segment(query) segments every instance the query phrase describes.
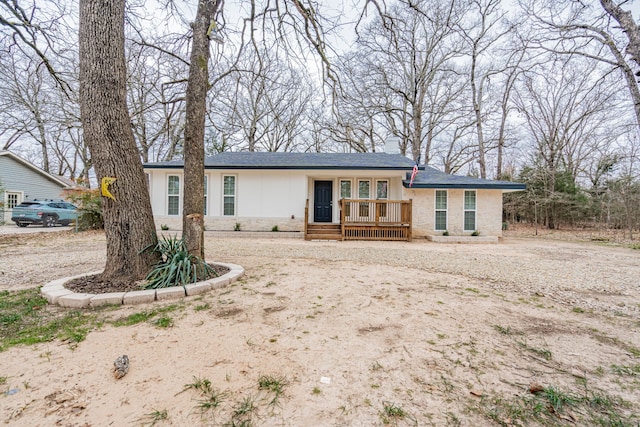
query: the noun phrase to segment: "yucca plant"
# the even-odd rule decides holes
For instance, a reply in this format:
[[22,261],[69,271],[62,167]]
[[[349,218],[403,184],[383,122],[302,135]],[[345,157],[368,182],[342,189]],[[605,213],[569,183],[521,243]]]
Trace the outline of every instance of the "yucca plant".
[[216,275],[215,270],[199,257],[189,254],[183,240],[175,236],[169,237],[163,236],[158,242],[154,250],[161,253],[161,260],[151,271],[146,278],[147,282],[143,286],[144,289],[153,289],[184,285],[206,279]]

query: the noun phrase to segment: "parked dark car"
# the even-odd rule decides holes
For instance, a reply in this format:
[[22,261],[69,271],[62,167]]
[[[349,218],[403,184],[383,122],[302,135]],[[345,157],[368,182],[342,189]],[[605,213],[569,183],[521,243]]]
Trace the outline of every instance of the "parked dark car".
[[79,214],[75,205],[61,200],[56,200],[46,199],[42,200],[36,199],[32,201],[25,201],[13,208],[11,220],[15,222],[20,227],[25,227],[31,224],[41,224],[45,227],[52,227],[58,224],[63,225],[68,225],[76,220]]

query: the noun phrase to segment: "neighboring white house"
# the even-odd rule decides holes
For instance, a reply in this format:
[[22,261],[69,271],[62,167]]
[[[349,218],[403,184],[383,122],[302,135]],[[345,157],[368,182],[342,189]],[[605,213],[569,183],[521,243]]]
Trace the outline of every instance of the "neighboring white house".
[[11,210],[24,200],[43,199],[59,199],[63,198],[63,190],[70,187],[70,183],[64,178],[52,175],[39,168],[18,156],[8,151],[0,151],[0,200],[4,209],[0,209],[0,222],[7,221],[11,218]]
[[[452,235],[468,235],[477,230],[484,235],[500,236],[502,232],[502,192],[524,190],[524,184],[479,179],[445,174],[430,167],[422,166],[412,183],[410,177],[415,162],[399,154],[371,153],[284,153],[262,152],[224,152],[205,159],[205,225],[207,230],[233,230],[237,223],[245,231],[271,231],[276,225],[279,231],[305,231],[308,224],[340,224],[347,218],[341,214],[340,199],[349,199],[358,204],[346,214],[358,218],[350,220],[371,224],[391,215],[391,201],[411,201],[412,237],[442,235],[445,230]],[[144,164],[144,169],[148,175],[152,208],[157,225],[165,224],[174,229],[180,229],[182,224],[182,200],[184,192],[183,160]],[[385,204],[384,209],[376,207]]]

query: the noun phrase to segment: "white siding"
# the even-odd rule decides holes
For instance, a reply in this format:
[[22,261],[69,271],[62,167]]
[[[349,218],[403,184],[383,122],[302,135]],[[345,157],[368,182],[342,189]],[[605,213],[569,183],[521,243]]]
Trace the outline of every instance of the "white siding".
[[[208,178],[208,204],[205,222],[207,229],[233,230],[235,223],[240,223],[243,230],[258,230],[269,231],[276,224],[281,231],[290,230],[302,231],[304,224],[305,201],[309,198],[310,221],[312,221],[314,188],[314,180],[329,180],[333,182],[333,221],[339,223],[339,179],[370,179],[373,186],[376,179],[389,179],[389,199],[399,199],[403,196],[401,182],[405,171],[285,170],[214,170],[208,169],[204,171]],[[172,229],[181,227],[180,222],[166,215],[167,211],[166,200],[168,175],[178,175],[183,181],[183,173],[181,169],[146,169],[150,176],[150,189],[152,208],[158,224],[167,224]],[[236,213],[234,217],[224,217],[222,204],[223,178],[226,174],[236,176]]]

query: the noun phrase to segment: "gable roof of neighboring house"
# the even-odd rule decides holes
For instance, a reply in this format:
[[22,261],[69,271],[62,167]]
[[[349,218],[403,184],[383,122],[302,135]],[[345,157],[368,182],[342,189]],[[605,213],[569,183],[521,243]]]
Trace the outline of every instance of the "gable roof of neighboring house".
[[410,188],[410,179],[411,173],[407,173],[407,176],[402,185],[406,188],[420,189],[424,188],[437,189],[450,189],[454,188],[459,189],[467,188],[472,189],[500,189],[510,191],[526,190],[526,184],[514,182],[492,180],[447,174],[429,166],[424,166],[424,170],[417,173]]
[[24,166],[25,167],[30,169],[41,175],[47,179],[59,185],[63,188],[68,188],[73,186],[72,182],[63,177],[53,175],[41,169],[24,159],[9,151],[0,151],[0,156],[5,156]]
[[[293,153],[271,152],[224,152],[205,158],[205,169],[291,169],[342,170],[347,169],[356,170],[411,170],[414,164],[412,160],[400,154],[370,153]],[[184,164],[183,160],[170,161],[144,164],[144,168],[182,168]]]

